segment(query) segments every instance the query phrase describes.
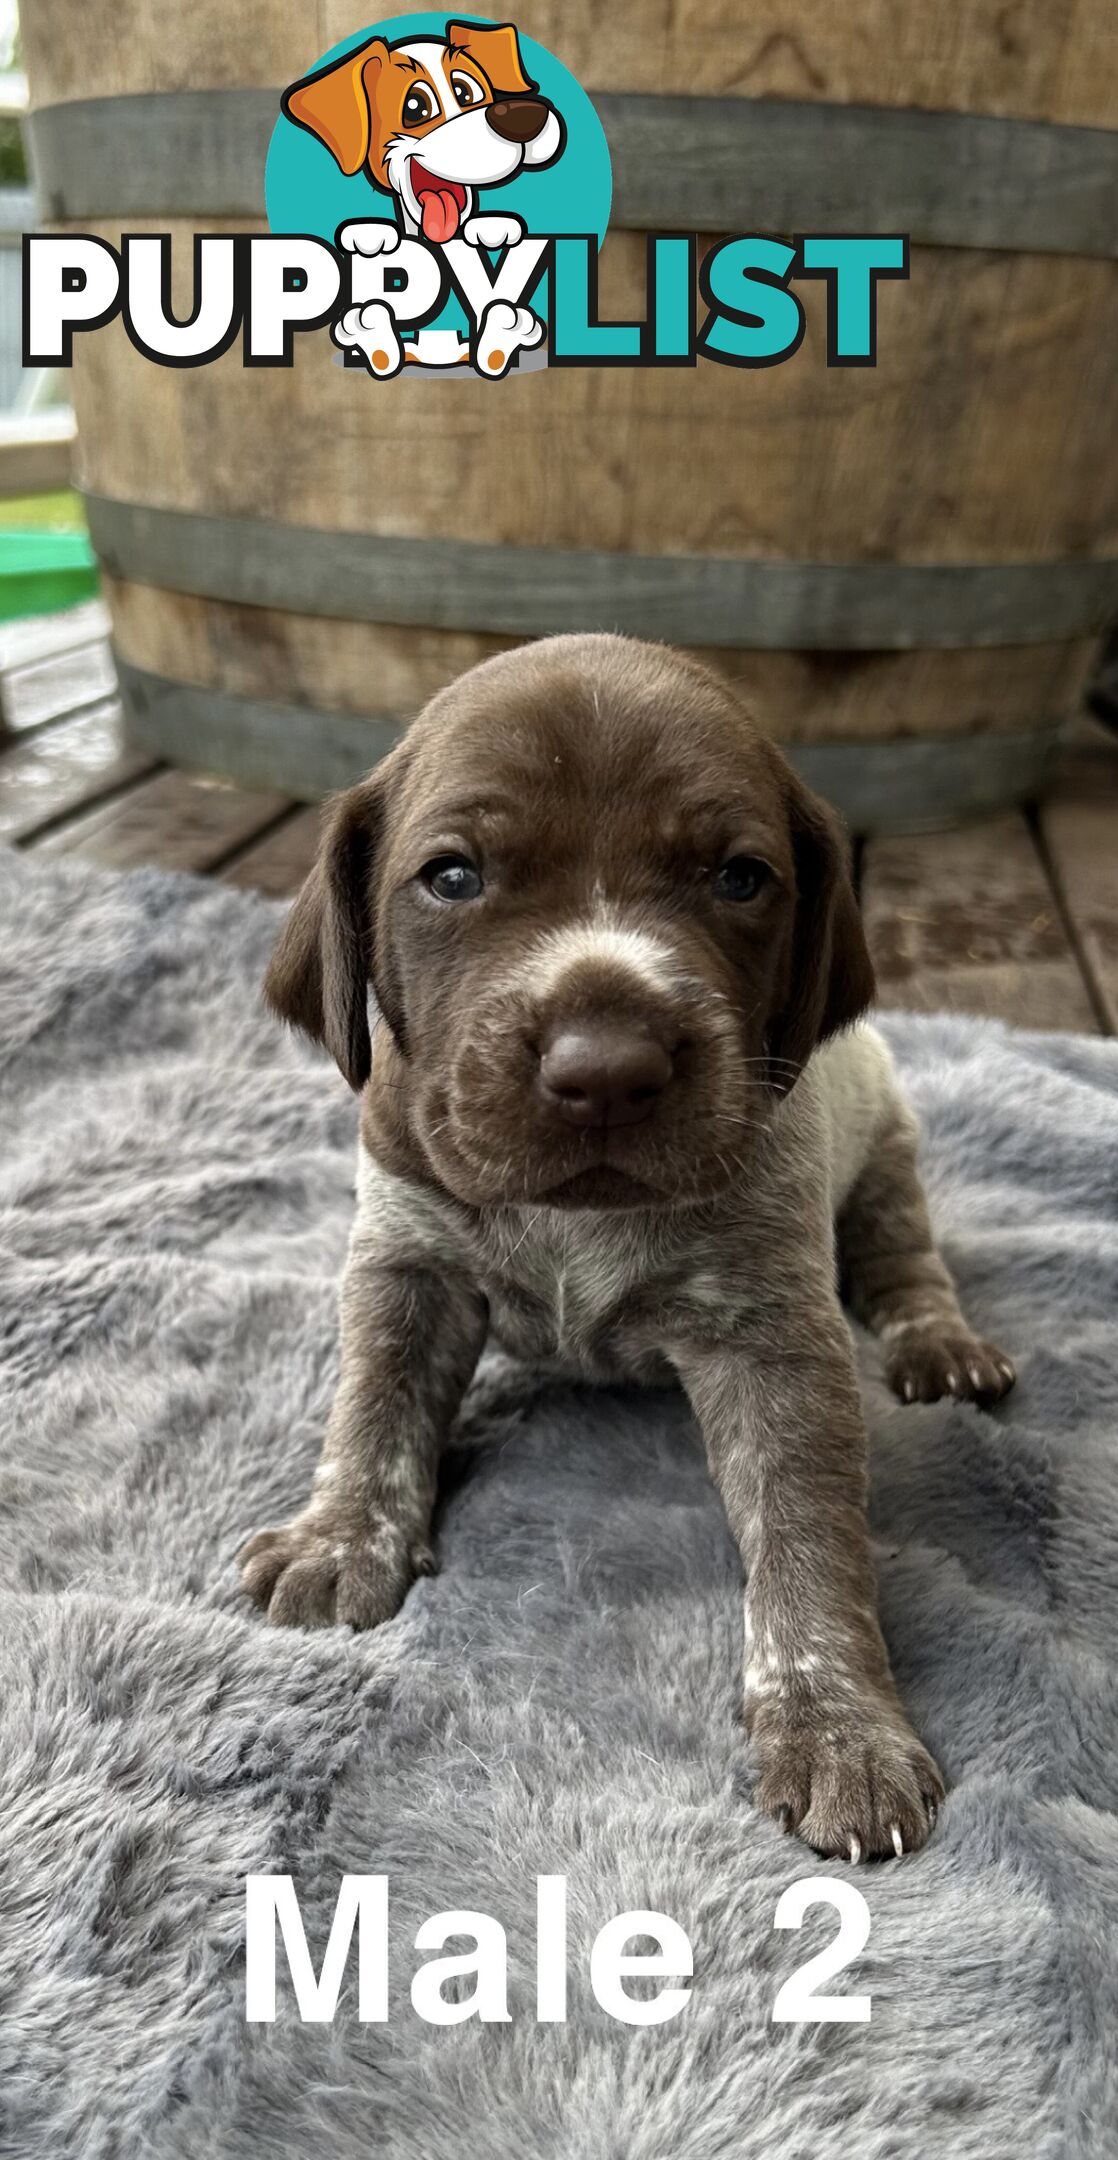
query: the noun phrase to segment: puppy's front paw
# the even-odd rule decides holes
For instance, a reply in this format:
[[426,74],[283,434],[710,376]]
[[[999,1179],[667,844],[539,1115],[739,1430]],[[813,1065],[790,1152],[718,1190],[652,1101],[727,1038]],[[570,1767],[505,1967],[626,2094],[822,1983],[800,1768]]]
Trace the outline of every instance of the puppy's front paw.
[[337,237],[339,246],[348,253],[372,257],[397,251],[403,236],[398,227],[388,221],[366,220],[349,222],[339,229]]
[[854,1862],[875,1857],[889,1858],[918,1850],[928,1839],[945,1792],[937,1766],[892,1703],[871,1696],[855,1710],[848,1701],[813,1704],[776,1702],[758,1707],[751,1731],[761,1770],[755,1793],[759,1805],[821,1854]]
[[286,1525],[257,1533],[242,1550],[239,1560],[243,1587],[275,1625],[311,1627],[341,1624],[365,1631],[391,1619],[398,1611],[416,1575],[434,1572],[434,1558],[427,1544],[410,1540],[397,1525],[383,1521],[358,1525],[333,1522],[313,1505]]
[[513,214],[478,214],[465,221],[462,230],[463,237],[470,246],[496,249],[517,245],[524,237],[526,228],[522,220]]
[[890,1341],[886,1361],[886,1375],[893,1390],[904,1402],[934,1402],[945,1397],[973,1401],[984,1407],[993,1405],[1008,1393],[1017,1378],[1013,1364],[996,1346],[971,1335],[969,1331],[925,1322],[903,1327]]

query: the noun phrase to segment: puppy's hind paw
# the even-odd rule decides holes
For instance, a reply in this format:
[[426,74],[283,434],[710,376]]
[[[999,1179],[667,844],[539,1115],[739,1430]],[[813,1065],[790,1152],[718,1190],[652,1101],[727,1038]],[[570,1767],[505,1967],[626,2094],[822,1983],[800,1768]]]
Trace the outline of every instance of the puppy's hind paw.
[[914,1323],[899,1330],[889,1343],[885,1369],[890,1386],[902,1401],[929,1403],[948,1398],[973,1402],[987,1409],[1003,1398],[1013,1386],[1017,1375],[1013,1364],[997,1346],[971,1335],[968,1331],[924,1323]]
[[521,350],[529,350],[538,346],[544,336],[544,326],[532,309],[502,301],[494,301],[486,308],[478,330],[475,352],[475,364],[482,374],[492,379],[498,379],[507,373]]
[[391,313],[383,303],[373,302],[361,307],[351,306],[332,327],[332,339],[342,350],[359,351],[369,372],[379,379],[387,379],[398,373],[404,362],[404,353]]

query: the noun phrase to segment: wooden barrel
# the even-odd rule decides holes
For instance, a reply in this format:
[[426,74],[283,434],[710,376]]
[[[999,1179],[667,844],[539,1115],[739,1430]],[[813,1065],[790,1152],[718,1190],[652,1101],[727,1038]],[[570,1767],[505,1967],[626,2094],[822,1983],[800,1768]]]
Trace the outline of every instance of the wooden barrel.
[[[153,367],[113,328],[75,342],[81,477],[106,578],[132,731],[160,753],[309,796],[345,782],[375,758],[429,693],[475,659],[525,637],[565,628],[612,627],[689,644],[745,685],[764,724],[863,831],[938,821],[1037,792],[1059,724],[1078,706],[1104,627],[1118,616],[1118,132],[1118,34],[1111,0],[1053,11],[1046,0],[916,0],[900,20],[892,0],[752,0],[748,11],[525,0],[515,20],[571,67],[597,103],[614,154],[614,220],[602,263],[602,313],[621,313],[643,296],[644,231],[908,231],[911,280],[880,286],[877,367],[827,368],[822,282],[798,283],[808,328],[798,355],[769,369],[543,369],[494,385],[474,380],[366,382],[335,367],[327,335],[301,340],[293,370],[244,370],[237,350],[199,371]],[[43,216],[88,231],[170,231],[189,278],[189,234],[260,222],[264,156],[282,87],[316,62],[305,9],[288,0],[182,8],[170,0],[23,0]],[[360,28],[360,16],[328,0],[316,19],[324,44]]]

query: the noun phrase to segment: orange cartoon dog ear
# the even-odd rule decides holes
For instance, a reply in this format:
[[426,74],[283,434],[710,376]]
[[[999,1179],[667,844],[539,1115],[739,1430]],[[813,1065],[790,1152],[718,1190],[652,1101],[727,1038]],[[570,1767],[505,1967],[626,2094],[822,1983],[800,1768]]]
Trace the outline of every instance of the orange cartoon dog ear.
[[324,143],[346,176],[358,174],[368,158],[371,141],[371,103],[378,77],[390,54],[384,39],[378,38],[285,90],[281,103],[285,115]]
[[534,93],[539,86],[526,76],[522,64],[516,27],[510,24],[494,26],[452,20],[447,23],[447,42],[451,49],[460,49],[477,63],[498,95],[522,95]]

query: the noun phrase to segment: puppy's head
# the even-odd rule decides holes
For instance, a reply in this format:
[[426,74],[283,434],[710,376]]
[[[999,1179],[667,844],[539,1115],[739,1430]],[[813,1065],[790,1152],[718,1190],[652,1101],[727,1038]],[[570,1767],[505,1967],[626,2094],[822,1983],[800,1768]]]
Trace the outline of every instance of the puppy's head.
[[366,997],[372,984],[387,1031],[372,1088],[385,1087],[429,1173],[469,1204],[678,1205],[710,1197],[747,1166],[776,1100],[789,1090],[815,1046],[858,1016],[872,997],[873,979],[837,820],[801,783],[719,678],[672,651],[605,635],[551,638],[483,663],[435,698],[390,758],[334,806],[318,864],[294,906],[266,979],[275,1011],[327,1045],[353,1088],[362,1089],[372,1070]]
[[399,196],[427,239],[439,245],[453,238],[472,207],[476,187],[508,181],[523,167],[551,164],[563,149],[562,121],[524,71],[517,34],[513,25],[489,26],[451,21],[445,39],[421,35],[392,45],[377,37],[287,89],[282,100],[285,115],[324,143],[347,176],[366,170],[375,184]]

